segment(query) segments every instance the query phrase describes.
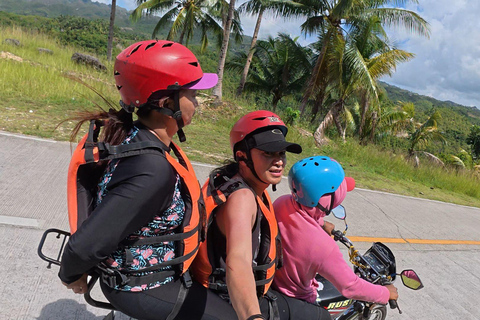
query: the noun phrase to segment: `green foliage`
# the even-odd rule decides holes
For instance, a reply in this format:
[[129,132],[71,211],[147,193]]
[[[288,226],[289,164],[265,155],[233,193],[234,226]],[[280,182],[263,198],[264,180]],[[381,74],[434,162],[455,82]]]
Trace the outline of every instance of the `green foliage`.
[[[256,95],[267,94],[271,97],[271,108],[275,111],[279,102],[285,97],[294,95],[302,90],[311,66],[309,61],[311,53],[308,49],[301,46],[297,41],[286,34],[279,34],[277,38],[270,37],[266,40],[261,40],[257,42],[255,53],[252,60],[251,69],[249,73],[245,84],[244,91],[256,94]],[[246,61],[246,53],[240,53],[229,61],[226,66],[228,70],[242,72]]]
[[293,125],[299,117],[300,115],[300,111],[292,108],[293,107],[288,107],[283,110],[282,117],[283,121],[288,125]]
[[[75,46],[81,48],[85,51],[100,55],[106,55],[109,21],[102,19],[91,20],[82,17],[72,16],[59,16],[55,18],[48,18],[33,16],[25,16],[17,15],[0,11],[0,26],[20,26],[33,32],[38,31],[46,34],[57,39],[64,46]],[[146,37],[133,36],[132,34],[122,31],[117,27],[114,28],[114,55],[118,54],[121,50],[117,47],[123,48],[136,41],[146,39]]]
[[466,142],[471,148],[471,152],[472,156],[476,159],[480,159],[480,126],[476,125],[472,126],[469,134],[466,140]]

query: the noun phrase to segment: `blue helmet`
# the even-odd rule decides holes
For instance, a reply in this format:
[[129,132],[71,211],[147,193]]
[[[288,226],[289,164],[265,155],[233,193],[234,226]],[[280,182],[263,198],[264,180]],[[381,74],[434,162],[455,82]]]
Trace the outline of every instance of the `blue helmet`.
[[297,202],[305,206],[314,207],[318,205],[320,199],[323,195],[335,192],[341,184],[345,177],[344,171],[339,163],[327,156],[315,156],[303,159],[295,163],[289,171],[288,179],[291,192]]

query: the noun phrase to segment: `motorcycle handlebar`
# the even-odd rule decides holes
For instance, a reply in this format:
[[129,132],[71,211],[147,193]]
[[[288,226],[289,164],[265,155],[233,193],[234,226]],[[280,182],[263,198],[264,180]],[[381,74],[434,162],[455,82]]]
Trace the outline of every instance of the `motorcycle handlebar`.
[[402,312],[398,306],[398,304],[396,300],[389,300],[389,304],[391,309],[398,309],[399,314],[402,314]]
[[331,232],[334,237],[335,242],[336,241],[340,240],[344,238],[344,236],[342,232],[338,230],[332,230],[332,232]]
[[398,305],[396,301],[397,300],[389,300],[389,304],[391,309],[394,309],[398,307]]
[[353,246],[352,242],[344,235],[344,233],[338,230],[332,230],[332,233],[330,233],[334,236],[334,240],[337,241],[339,241],[349,248]]

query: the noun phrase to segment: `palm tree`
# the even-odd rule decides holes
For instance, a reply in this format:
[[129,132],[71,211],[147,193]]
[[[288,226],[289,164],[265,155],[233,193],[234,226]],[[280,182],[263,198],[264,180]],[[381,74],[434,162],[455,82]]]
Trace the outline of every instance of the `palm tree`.
[[432,154],[428,152],[420,150],[425,148],[432,141],[438,141],[446,145],[446,140],[443,136],[438,130],[438,122],[441,118],[440,112],[436,111],[423,124],[419,125],[415,132],[412,133],[409,139],[409,143],[408,154],[409,158],[413,159],[415,167],[419,167],[419,160],[418,155],[421,154],[434,161],[443,165],[443,162],[439,158]]
[[[229,2],[222,0],[214,0],[213,5],[209,8],[209,12],[216,17],[220,17],[222,24],[222,30],[225,30],[228,15],[228,11],[230,6]],[[239,10],[235,9],[234,10],[232,22],[231,31],[234,35],[235,43],[242,43],[243,39],[243,30],[241,24],[240,18],[240,14]],[[216,46],[220,49],[222,45],[223,41],[223,32],[217,35],[217,42]]]
[[[367,65],[368,71],[377,86],[377,80],[386,75],[391,76],[396,67],[400,63],[405,62],[413,58],[414,54],[396,48],[391,44],[385,31],[380,22],[380,19],[376,16],[371,16],[370,18],[355,25],[350,32],[350,36],[355,39],[355,43],[364,60]],[[361,116],[360,124],[358,130],[359,137],[362,138],[365,121],[369,105],[373,104],[379,106],[378,95],[370,96],[369,90],[359,86],[358,91],[361,106],[360,110]]]
[[[365,117],[365,121],[363,124],[363,136],[359,137],[365,141],[368,139],[372,142],[392,137],[403,139],[402,138],[408,137],[408,132],[414,129],[414,107],[413,103],[400,103],[400,105],[395,107],[378,108],[377,110],[373,111]],[[359,105],[358,112],[358,129],[360,129],[361,121],[361,107]]]
[[112,56],[113,41],[114,31],[114,27],[116,8],[116,0],[112,0],[110,18],[109,30],[107,46],[107,60],[111,62]]
[[182,44],[185,39],[188,46],[188,41],[192,38],[195,30],[199,29],[201,33],[201,51],[205,50],[208,44],[207,31],[211,30],[215,34],[220,35],[224,32],[218,21],[221,21],[221,17],[213,15],[211,9],[213,5],[212,1],[208,0],[184,0],[180,1],[174,0],[136,0],[138,7],[132,12],[131,17],[132,21],[137,21],[141,18],[144,10],[148,16],[159,13],[163,13],[152,33],[152,37],[155,38],[160,29],[172,25],[167,36],[167,40],[176,40],[179,33],[178,42]]
[[[248,92],[262,92],[272,96],[272,109],[275,111],[280,100],[284,97],[297,93],[304,85],[309,73],[311,51],[307,48],[302,47],[296,40],[287,35],[280,33],[277,38],[270,37],[266,40],[258,41],[255,50],[252,61],[252,69],[247,78],[244,89]],[[237,71],[243,70],[243,65],[246,56],[244,52],[238,57],[234,58],[227,64],[227,68]]]
[[264,13],[269,11],[274,13],[277,16],[281,14],[286,11],[289,6],[295,6],[295,3],[289,0],[249,0],[241,5],[239,8],[239,13],[249,13],[252,15],[257,14],[257,18],[256,23],[254,30],[250,47],[248,53],[243,71],[241,75],[241,80],[236,93],[238,97],[241,94],[244,88],[247,77],[254,52],[262,20]]
[[[409,30],[428,36],[428,23],[417,14],[408,10],[388,7],[391,3],[401,6],[417,0],[322,0],[318,1],[302,0],[296,0],[301,5],[291,14],[307,16],[306,22],[302,26],[302,31],[306,34],[318,33],[321,48],[310,79],[304,93],[301,108],[303,113],[310,97],[328,89],[337,99],[330,107],[325,120],[334,121],[340,134],[342,130],[341,125],[335,119],[342,111],[347,97],[354,93],[360,88],[369,96],[377,98],[376,79],[380,74],[375,75],[373,65],[369,71],[368,59],[362,55],[363,47],[361,42],[355,39],[355,35],[362,34],[359,30],[370,31],[363,33],[363,39],[368,39],[371,33],[379,32],[379,27],[374,28],[369,26],[379,25],[380,27],[394,25],[402,25]],[[321,131],[325,124],[321,123],[317,130],[317,137],[324,135]],[[395,64],[389,63],[383,65],[389,67],[391,71]],[[388,69],[378,68],[385,73]],[[323,142],[316,139],[318,145]]]
[[220,50],[219,61],[217,68],[218,81],[216,86],[212,90],[213,95],[216,97],[215,102],[219,104],[222,100],[222,90],[224,69],[225,65],[229,42],[232,22],[234,16],[235,6],[235,0],[230,0],[228,12],[225,22],[225,25],[223,31],[223,38],[222,45]]

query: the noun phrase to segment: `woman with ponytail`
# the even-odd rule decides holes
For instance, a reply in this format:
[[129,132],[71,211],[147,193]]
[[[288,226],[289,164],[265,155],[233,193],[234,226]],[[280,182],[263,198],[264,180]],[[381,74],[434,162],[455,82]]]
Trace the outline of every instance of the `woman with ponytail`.
[[[212,88],[217,82],[217,74],[204,74],[195,55],[185,47],[175,42],[149,40],[133,44],[118,55],[115,62],[115,82],[121,97],[120,110],[81,115],[75,133],[84,122],[96,120],[95,124],[103,124],[103,132],[99,140],[103,146],[122,146],[127,148],[141,145],[155,146],[157,152],[149,152],[106,160],[101,167],[103,172],[96,186],[93,209],[90,215],[72,234],[64,250],[59,276],[65,286],[77,293],[84,294],[87,290],[86,276],[94,269],[101,274],[101,287],[105,296],[115,308],[136,319],[227,319],[236,317],[233,309],[224,301],[190,278],[189,267],[197,251],[200,239],[201,213],[198,207],[200,188],[190,163],[179,147],[172,141],[175,134],[184,142],[183,127],[189,125],[197,107],[196,90]],[[133,121],[132,112],[138,116],[138,121]]]

